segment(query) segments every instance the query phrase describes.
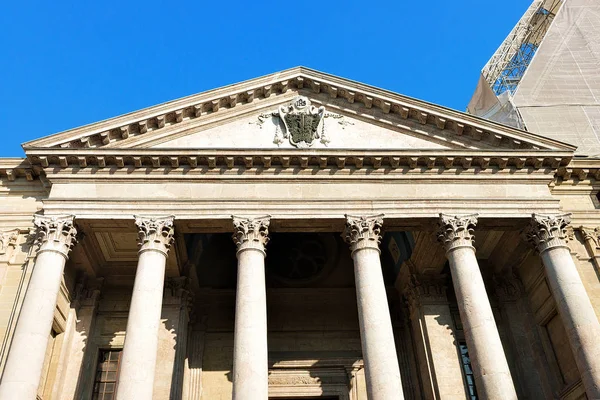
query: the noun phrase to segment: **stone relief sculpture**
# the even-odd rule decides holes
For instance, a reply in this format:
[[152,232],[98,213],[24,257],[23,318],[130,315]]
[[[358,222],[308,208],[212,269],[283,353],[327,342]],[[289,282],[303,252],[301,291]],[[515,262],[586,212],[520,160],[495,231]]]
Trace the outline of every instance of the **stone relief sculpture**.
[[347,125],[354,125],[353,122],[347,121],[342,115],[326,112],[323,106],[317,107],[312,105],[310,100],[304,96],[297,96],[291,102],[286,105],[280,106],[277,111],[258,114],[257,121],[249,123],[256,124],[261,130],[265,121],[273,118],[276,128],[276,130],[273,142],[279,146],[287,139],[292,146],[299,148],[304,148],[313,147],[317,138],[322,144],[327,145],[330,141],[326,134],[325,123],[325,119],[330,118],[336,119],[338,123],[344,130]]
[[[278,114],[286,130],[282,134],[278,131],[275,136],[274,143],[279,144],[283,143],[283,139],[288,139],[293,146],[300,148],[312,147],[315,139],[319,139],[323,144],[327,144],[328,140],[325,136],[324,126],[322,122],[326,109],[322,106],[318,108],[312,105],[309,99],[303,96],[298,96],[288,105],[279,107]],[[318,132],[321,127],[321,133]]]

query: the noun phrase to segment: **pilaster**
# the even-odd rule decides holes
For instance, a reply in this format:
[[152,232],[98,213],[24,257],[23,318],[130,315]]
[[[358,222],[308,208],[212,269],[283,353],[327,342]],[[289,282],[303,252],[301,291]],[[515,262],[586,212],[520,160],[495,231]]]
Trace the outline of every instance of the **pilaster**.
[[94,330],[97,310],[104,278],[90,278],[79,282],[76,286],[73,300],[65,331],[64,349],[63,353],[67,358],[62,362],[65,372],[56,376],[63,376],[64,382],[60,385],[54,385],[53,398],[75,399],[84,397],[83,392],[89,377],[95,375],[95,367],[93,358],[96,350],[90,346],[92,334]]
[[164,292],[161,318],[162,322],[159,326],[159,339],[158,346],[161,356],[157,362],[154,394],[155,398],[181,399],[182,395],[184,372],[184,362],[186,354],[189,318],[192,302],[192,298],[189,288],[189,279],[185,277],[171,277],[165,279]]
[[527,300],[525,289],[520,279],[513,271],[509,270],[505,273],[494,275],[492,285],[498,303],[498,307],[504,327],[504,345],[511,351],[507,351],[507,358],[519,397],[535,399],[552,397],[551,391],[546,382],[546,375],[547,367],[543,362],[545,358],[541,344],[541,339]]
[[446,294],[447,277],[442,275],[428,276],[411,274],[403,289],[403,293],[409,305],[411,325],[414,337],[419,369],[423,384],[423,394],[425,399],[463,399],[467,397],[462,376],[461,363],[456,344],[455,329]]

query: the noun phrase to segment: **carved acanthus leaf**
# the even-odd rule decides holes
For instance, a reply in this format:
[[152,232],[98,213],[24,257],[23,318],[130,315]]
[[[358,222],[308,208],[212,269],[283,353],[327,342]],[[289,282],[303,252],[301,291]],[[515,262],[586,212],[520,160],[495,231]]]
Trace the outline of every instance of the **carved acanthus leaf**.
[[18,229],[7,231],[0,231],[0,255],[6,254],[9,247],[14,247],[16,246],[19,233]]
[[270,216],[267,216],[255,218],[247,218],[232,216],[234,229],[232,238],[237,247],[237,251],[239,252],[246,249],[256,249],[264,252],[269,239],[269,232]]
[[591,227],[580,226],[578,229],[581,233],[584,241],[587,242],[591,242],[597,250],[600,248],[600,227],[591,228]]
[[170,298],[178,302],[182,310],[185,309],[189,314],[192,310],[193,300],[193,296],[189,286],[190,280],[186,277],[183,276],[179,277],[172,277],[165,279],[164,294],[165,298]]
[[444,246],[447,252],[458,247],[474,247],[474,229],[477,223],[477,214],[465,215],[460,216],[458,215],[453,216],[451,215],[440,214],[440,217],[438,225],[438,239]]
[[174,217],[172,216],[156,218],[157,217],[147,217],[135,216],[135,223],[138,229],[138,244],[140,248],[140,252],[148,250],[158,250],[166,255],[174,240]]
[[568,240],[568,228],[571,218],[571,214],[551,215],[533,214],[529,226],[524,230],[523,234],[526,240],[540,253],[551,248],[558,247],[566,247],[566,240]]
[[497,297],[500,302],[510,302],[515,301],[519,299],[523,296],[524,292],[523,286],[519,278],[511,271],[501,275],[493,275],[494,289]]
[[39,215],[34,215],[34,225],[36,229],[35,234],[35,244],[39,246],[39,252],[46,251],[54,251],[59,253],[66,257],[77,242],[76,236],[77,230],[74,224],[74,215],[55,217]]
[[96,305],[96,303],[99,299],[104,280],[104,278],[88,278],[81,281],[77,283],[75,287],[74,300],[79,306],[84,305]]
[[350,247],[351,253],[364,248],[370,248],[379,250],[379,246],[382,238],[383,214],[370,216],[356,216],[346,215],[346,222],[344,231],[342,235],[343,239]]
[[447,304],[448,300],[446,294],[447,285],[446,282],[446,276],[442,275],[438,276],[428,276],[412,274],[409,281],[403,289],[403,293],[411,310],[414,310],[423,304]]

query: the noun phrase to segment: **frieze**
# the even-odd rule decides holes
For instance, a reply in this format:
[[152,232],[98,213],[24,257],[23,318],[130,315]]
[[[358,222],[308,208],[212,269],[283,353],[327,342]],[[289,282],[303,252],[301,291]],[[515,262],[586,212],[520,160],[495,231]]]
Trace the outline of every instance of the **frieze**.
[[306,375],[275,375],[271,374],[268,378],[269,385],[290,385],[294,386],[299,385],[318,385],[321,383],[321,379],[318,377],[314,377]]
[[318,375],[310,375],[310,371],[300,371],[296,372],[292,371],[270,371],[268,378],[269,385],[280,386],[314,385],[316,385],[348,384],[348,374],[344,371],[340,371],[336,369],[332,369],[331,371],[323,370],[319,371]]

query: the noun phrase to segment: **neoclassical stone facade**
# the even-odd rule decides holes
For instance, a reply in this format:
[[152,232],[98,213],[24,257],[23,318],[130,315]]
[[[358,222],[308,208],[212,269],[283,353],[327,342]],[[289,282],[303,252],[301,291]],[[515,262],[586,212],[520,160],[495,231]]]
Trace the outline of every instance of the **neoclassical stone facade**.
[[599,160],[574,158],[575,146],[305,68],[296,68],[25,143],[24,159],[0,159],[2,201],[0,205],[0,371],[0,399],[172,399],[191,400],[342,399],[347,400],[600,398],[600,268]]

